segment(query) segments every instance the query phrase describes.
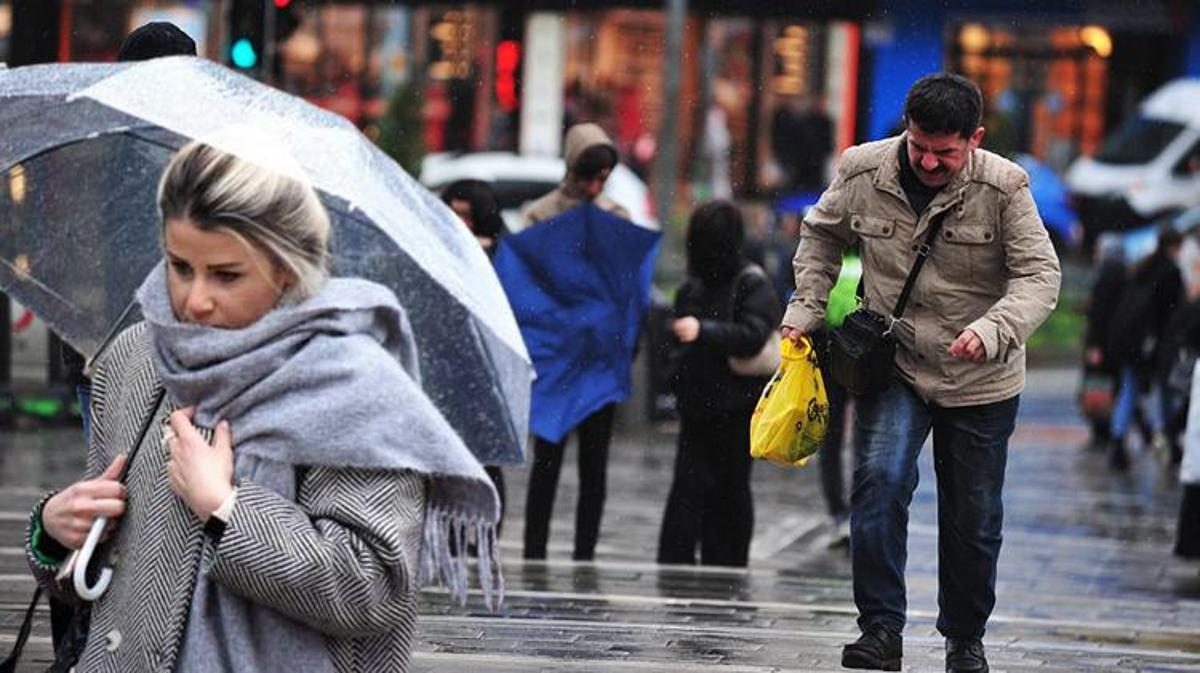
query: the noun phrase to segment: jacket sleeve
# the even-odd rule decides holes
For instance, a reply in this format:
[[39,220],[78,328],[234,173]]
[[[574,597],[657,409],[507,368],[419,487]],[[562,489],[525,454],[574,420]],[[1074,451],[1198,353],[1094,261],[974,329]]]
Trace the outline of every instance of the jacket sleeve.
[[[92,433],[87,451],[86,472],[80,479],[90,478],[102,472],[102,466],[108,464],[100,447],[106,446],[107,421],[106,410],[110,388],[113,384],[111,380],[110,367],[116,367],[112,362],[119,359],[111,354],[125,349],[131,340],[140,335],[140,331],[131,330],[119,336],[112,347],[97,361],[92,379],[90,408]],[[25,536],[25,553],[29,567],[37,583],[56,599],[65,603],[83,605],[74,590],[72,578],[68,575],[58,580],[57,575],[66,559],[54,564],[45,563],[33,550],[32,537],[34,517],[40,521],[44,504],[56,493],[52,490],[42,498],[31,513]],[[43,528],[42,535],[47,535]]]
[[762,275],[755,273],[746,275],[740,282],[742,287],[730,288],[736,297],[732,321],[714,320],[702,320],[699,341],[728,356],[737,357],[749,357],[758,353],[773,330],[777,328],[778,314],[776,300],[768,280]]
[[795,328],[807,334],[823,327],[828,296],[837,279],[841,267],[842,253],[855,239],[848,225],[846,174],[847,162],[844,155],[842,163],[834,180],[821,196],[818,202],[806,215],[801,227],[800,240],[793,262],[795,277],[795,289],[782,321],[782,325]]
[[415,614],[415,576],[423,526],[426,495],[426,479],[415,472],[341,468],[310,467],[300,479],[297,502],[292,502],[265,487],[251,483],[239,485],[237,499],[208,571],[213,579],[238,595],[276,610],[333,637],[356,637],[388,631]]
[[988,360],[1006,361],[1014,351],[1021,348],[1032,333],[1049,315],[1057,304],[1061,275],[1057,257],[1027,185],[1023,184],[1008,199],[1002,214],[1002,234],[1008,280],[1006,292],[985,314],[967,326],[982,338]]

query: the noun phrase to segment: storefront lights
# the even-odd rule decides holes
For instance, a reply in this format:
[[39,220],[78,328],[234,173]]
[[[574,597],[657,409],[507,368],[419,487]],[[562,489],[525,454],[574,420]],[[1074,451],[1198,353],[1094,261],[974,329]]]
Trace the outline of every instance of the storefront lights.
[[991,37],[987,28],[980,24],[966,24],[960,29],[959,36],[959,44],[962,50],[969,54],[976,54],[985,51],[989,46],[991,41]]
[[1079,37],[1081,42],[1095,51],[1097,55],[1103,58],[1107,58],[1111,55],[1113,47],[1111,37],[1107,30],[1099,26],[1092,25],[1081,28],[1079,32]]

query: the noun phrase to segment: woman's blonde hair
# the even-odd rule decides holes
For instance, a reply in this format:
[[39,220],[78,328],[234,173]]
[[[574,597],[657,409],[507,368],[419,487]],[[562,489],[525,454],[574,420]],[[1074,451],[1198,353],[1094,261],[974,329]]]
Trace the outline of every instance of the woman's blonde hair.
[[256,162],[251,162],[202,142],[192,141],[183,147],[169,163],[159,184],[158,202],[164,228],[168,220],[186,218],[203,230],[225,230],[247,243],[259,246],[277,263],[292,272],[296,282],[286,290],[285,298],[297,301],[305,299],[321,288],[328,276],[329,218],[314,189],[293,170],[274,170]]

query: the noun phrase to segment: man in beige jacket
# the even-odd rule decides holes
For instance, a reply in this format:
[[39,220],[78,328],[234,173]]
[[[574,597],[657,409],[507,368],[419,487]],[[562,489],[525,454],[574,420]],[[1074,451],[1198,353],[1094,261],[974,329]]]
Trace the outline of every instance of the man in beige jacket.
[[1030,194],[1027,175],[1017,165],[980,148],[982,98],[975,84],[957,75],[936,74],[919,79],[909,90],[905,105],[905,131],[901,136],[850,148],[842,156],[836,178],[804,220],[794,264],[797,288],[783,320],[783,335],[796,340],[823,324],[826,298],[838,274],[843,249],[857,239],[861,242],[866,307],[890,315],[932,219],[944,211],[943,225],[896,330],[898,345],[893,380],[883,392],[858,398],[855,437],[857,459],[851,505],[852,578],[862,637],[843,648],[843,667],[899,671],[906,609],[905,573],[908,507],[918,479],[917,456],[931,431],[938,491],[939,543],[939,630],[946,638],[946,671],[986,672],[988,667],[981,640],[995,600],[996,565],[1001,544],[1002,490],[1008,445],[1025,379],[1025,341],[1056,305],[1060,279],[1059,264]]

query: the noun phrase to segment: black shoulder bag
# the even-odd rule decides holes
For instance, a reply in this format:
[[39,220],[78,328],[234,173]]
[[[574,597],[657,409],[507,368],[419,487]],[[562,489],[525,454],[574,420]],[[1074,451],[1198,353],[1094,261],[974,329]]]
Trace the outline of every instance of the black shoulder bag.
[[830,333],[829,373],[836,381],[854,395],[865,395],[880,392],[890,383],[893,373],[896,343],[893,331],[895,324],[902,316],[918,275],[930,253],[947,212],[943,211],[933,218],[924,240],[918,249],[917,254],[891,316],[884,316],[861,306],[846,316],[842,325]]

